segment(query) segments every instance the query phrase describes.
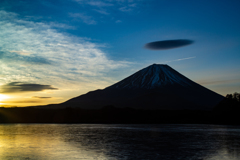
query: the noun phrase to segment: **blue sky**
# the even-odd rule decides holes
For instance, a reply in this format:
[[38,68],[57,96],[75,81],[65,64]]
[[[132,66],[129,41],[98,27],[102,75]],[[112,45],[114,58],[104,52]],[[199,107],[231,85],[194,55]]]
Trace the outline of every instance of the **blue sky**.
[[[79,0],[0,0],[0,95],[1,105],[33,105],[62,102],[72,97],[97,89],[106,87],[153,63],[160,63],[167,64],[184,75],[198,83],[222,95],[235,92],[240,92],[240,20],[240,0],[196,0],[192,1],[186,0]],[[184,47],[166,50],[149,50],[144,48],[145,44],[150,42],[174,39],[191,39],[194,43]]]

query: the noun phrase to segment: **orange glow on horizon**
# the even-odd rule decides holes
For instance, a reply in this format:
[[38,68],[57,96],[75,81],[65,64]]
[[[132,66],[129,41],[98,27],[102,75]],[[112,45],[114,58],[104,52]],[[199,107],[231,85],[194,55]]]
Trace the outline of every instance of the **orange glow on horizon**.
[[2,101],[9,98],[9,96],[1,94],[0,93],[0,104],[4,104],[2,103],[1,102]]

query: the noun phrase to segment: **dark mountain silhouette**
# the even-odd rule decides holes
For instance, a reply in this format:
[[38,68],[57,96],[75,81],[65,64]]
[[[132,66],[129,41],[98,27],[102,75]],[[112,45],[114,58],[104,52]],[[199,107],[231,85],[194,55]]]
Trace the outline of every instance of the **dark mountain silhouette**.
[[68,107],[78,107],[84,109],[99,109],[105,106],[113,106],[119,108],[124,108],[128,107],[137,109],[152,110],[158,109],[171,110],[181,110],[185,109],[198,110],[210,110],[214,108],[224,97],[192,81],[167,65],[153,64],[116,83],[102,90],[98,90],[92,91],[78,97],[73,98],[61,104],[61,106]]

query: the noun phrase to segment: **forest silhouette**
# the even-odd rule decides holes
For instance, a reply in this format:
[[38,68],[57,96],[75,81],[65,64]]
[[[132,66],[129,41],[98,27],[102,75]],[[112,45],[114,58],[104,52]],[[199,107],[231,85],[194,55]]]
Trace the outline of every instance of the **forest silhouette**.
[[202,110],[145,110],[129,108],[117,108],[113,106],[104,106],[100,109],[91,110],[87,109],[73,108],[70,106],[63,108],[54,109],[55,105],[51,105],[39,107],[28,107],[0,108],[0,123],[156,123],[161,124],[165,123],[184,124],[233,124],[240,125],[238,118],[240,111],[240,93],[236,93],[232,94],[228,94],[214,109],[210,111]]

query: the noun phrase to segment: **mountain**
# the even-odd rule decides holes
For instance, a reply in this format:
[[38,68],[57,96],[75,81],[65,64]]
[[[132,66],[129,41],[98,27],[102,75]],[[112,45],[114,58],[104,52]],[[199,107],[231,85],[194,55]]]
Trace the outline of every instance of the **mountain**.
[[210,110],[218,104],[224,97],[192,81],[167,65],[157,64],[153,64],[112,85],[102,90],[91,91],[86,94],[71,99],[61,104],[62,106],[69,107],[79,107],[85,109],[99,109],[105,106],[113,106],[119,108],[131,107],[130,108],[151,110],[155,109],[174,110],[181,110],[185,109],[198,110]]

